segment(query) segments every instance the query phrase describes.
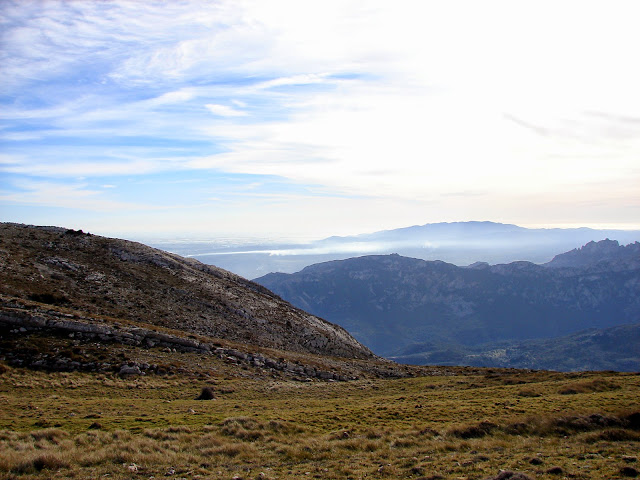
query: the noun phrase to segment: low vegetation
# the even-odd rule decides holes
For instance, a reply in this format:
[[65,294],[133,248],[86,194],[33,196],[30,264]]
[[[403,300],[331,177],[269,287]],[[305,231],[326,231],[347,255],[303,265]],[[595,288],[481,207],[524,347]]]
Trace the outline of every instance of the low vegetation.
[[508,478],[556,479],[630,478],[638,474],[640,443],[640,375],[605,372],[576,374],[517,371],[474,371],[400,379],[364,379],[346,382],[301,382],[286,378],[242,377],[241,373],[212,367],[207,377],[188,372],[166,375],[124,376],[79,372],[44,372],[4,366],[0,375],[0,479],[81,478],[292,479],[358,479],[362,478],[467,479]]
[[497,480],[630,478],[638,475],[640,441],[640,375],[631,373],[561,373],[493,368],[413,366],[397,364],[374,356],[342,331],[291,307],[257,285],[224,272],[139,245],[55,228],[35,228],[3,224],[0,249],[0,394],[0,480],[57,479],[301,479],[488,479]]

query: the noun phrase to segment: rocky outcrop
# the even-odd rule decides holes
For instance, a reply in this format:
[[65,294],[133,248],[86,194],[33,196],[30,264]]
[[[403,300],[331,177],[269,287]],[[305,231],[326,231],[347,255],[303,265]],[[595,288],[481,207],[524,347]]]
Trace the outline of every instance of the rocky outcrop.
[[620,245],[618,241],[606,239],[598,242],[591,241],[582,247],[556,256],[549,262],[544,265],[549,268],[575,268],[595,270],[631,270],[640,268],[640,242],[635,242],[625,246]]
[[[210,339],[191,338],[147,328],[108,322],[53,310],[41,311],[28,309],[16,302],[4,302],[0,311],[0,330],[5,329],[13,334],[26,335],[34,333],[44,333],[51,335],[64,336],[85,342],[117,343],[145,348],[161,348],[177,352],[196,352],[202,354],[214,355],[227,362],[239,365],[281,372],[302,379],[317,379],[327,381],[347,381],[357,377],[320,369],[315,367],[281,359],[270,358],[262,353],[243,352],[235,348],[227,348],[219,346]],[[136,363],[116,365],[109,363],[91,369],[116,371],[120,376],[139,375],[157,370],[154,366]],[[45,364],[40,358],[25,364],[25,359],[21,359],[16,365],[70,371],[84,369],[82,362],[56,359],[55,363]]]
[[72,338],[117,342],[123,344],[152,347],[157,346],[177,349],[181,351],[208,352],[212,349],[209,344],[200,342],[196,340],[138,327],[129,327],[118,324],[114,325],[103,323],[88,323],[88,319],[82,319],[70,314],[61,314],[57,312],[52,312],[34,315],[26,312],[12,311],[0,311],[0,325],[25,333],[27,332],[44,330],[72,335]]

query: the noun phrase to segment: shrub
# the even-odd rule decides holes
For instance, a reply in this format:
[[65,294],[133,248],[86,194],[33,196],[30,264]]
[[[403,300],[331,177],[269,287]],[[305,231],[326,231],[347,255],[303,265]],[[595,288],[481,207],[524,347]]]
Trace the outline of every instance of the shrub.
[[463,439],[476,438],[480,438],[490,434],[492,432],[499,426],[491,422],[484,421],[476,425],[454,429],[451,433],[452,435]]
[[50,293],[34,293],[29,295],[29,299],[36,302],[53,305],[62,306],[66,305],[70,303],[69,299],[62,295],[58,295]]
[[637,469],[634,468],[629,466],[625,466],[620,469],[620,474],[627,477],[637,477],[640,473]]
[[569,416],[559,417],[552,420],[552,425],[557,428],[558,433],[564,433],[567,431],[581,432],[579,431],[590,431],[610,427],[616,427],[621,426],[620,418],[598,414],[592,414],[587,416]]
[[212,400],[216,398],[215,393],[212,387],[203,387],[200,394],[196,399],[197,400]]
[[563,387],[557,392],[563,395],[577,394],[582,393],[587,393],[602,392],[620,389],[622,387],[614,382],[604,379],[594,379],[596,380],[577,383]]
[[631,413],[623,415],[622,417],[624,420],[627,427],[633,430],[640,430],[640,411],[636,411]]
[[525,474],[518,472],[503,470],[496,476],[487,480],[532,480],[532,478]]
[[17,473],[31,473],[35,471],[39,472],[43,470],[56,470],[67,467],[69,466],[68,462],[59,456],[51,452],[46,452],[24,459],[14,467],[13,471]]
[[525,397],[534,398],[539,397],[542,395],[541,394],[532,389],[523,389],[518,392],[518,396],[521,397]]
[[592,434],[584,440],[588,443],[594,443],[600,441],[620,442],[625,441],[640,441],[640,433],[631,430],[623,429],[606,429],[602,431]]

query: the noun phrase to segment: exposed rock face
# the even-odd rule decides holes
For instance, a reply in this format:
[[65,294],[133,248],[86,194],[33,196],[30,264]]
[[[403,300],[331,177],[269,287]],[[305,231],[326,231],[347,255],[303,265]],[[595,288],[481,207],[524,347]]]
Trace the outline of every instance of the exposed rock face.
[[[64,307],[90,316],[99,315],[162,326],[186,332],[284,350],[353,358],[373,358],[373,354],[349,335],[343,328],[325,321],[290,305],[264,287],[226,271],[133,242],[102,237],[56,227],[37,227],[3,223],[0,227],[0,294]],[[133,341],[143,341],[151,344],[169,341],[161,333],[147,334],[140,340],[135,332],[129,331]],[[180,337],[185,347],[200,348],[196,341]],[[99,329],[103,326],[87,324],[76,328]]]
[[[51,310],[23,304],[15,300],[8,301],[0,297],[0,337],[6,335],[40,335],[73,339],[74,344],[97,345],[124,344],[145,349],[158,348],[177,354],[189,352],[215,356],[230,364],[281,373],[306,381],[313,379],[328,381],[345,381],[357,378],[362,366],[344,371],[344,364],[352,364],[356,360],[332,357],[321,357],[330,360],[339,360],[340,372],[333,371],[280,358],[273,358],[262,353],[244,351],[211,343],[211,338],[192,335],[187,336],[139,326],[135,324],[130,325]],[[58,371],[84,371],[117,373],[121,376],[142,375],[149,373],[159,373],[158,365],[134,362],[112,364],[113,356],[99,363],[92,359],[77,357],[74,361],[57,354],[55,348],[36,354],[25,354],[23,350],[3,351],[0,347],[0,357],[15,366]],[[391,363],[374,360],[371,364],[363,369],[379,377],[402,377],[409,373]],[[256,346],[244,345],[249,350]],[[361,360],[365,364],[371,360]]]
[[590,242],[582,247],[556,256],[549,262],[545,266],[552,268],[588,268],[592,270],[600,269],[615,270],[623,270],[640,269],[640,243],[636,242],[625,246],[620,245],[617,241],[608,239],[597,242]]

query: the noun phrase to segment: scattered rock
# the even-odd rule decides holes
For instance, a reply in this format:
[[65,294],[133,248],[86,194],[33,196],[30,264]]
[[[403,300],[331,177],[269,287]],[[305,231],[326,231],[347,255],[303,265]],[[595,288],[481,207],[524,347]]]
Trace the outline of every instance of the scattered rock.
[[139,366],[138,365],[130,366],[127,364],[125,364],[120,367],[119,375],[123,376],[132,375],[141,375],[141,371]]
[[530,464],[535,465],[541,465],[545,462],[540,458],[536,457],[534,457],[529,460],[529,462]]

